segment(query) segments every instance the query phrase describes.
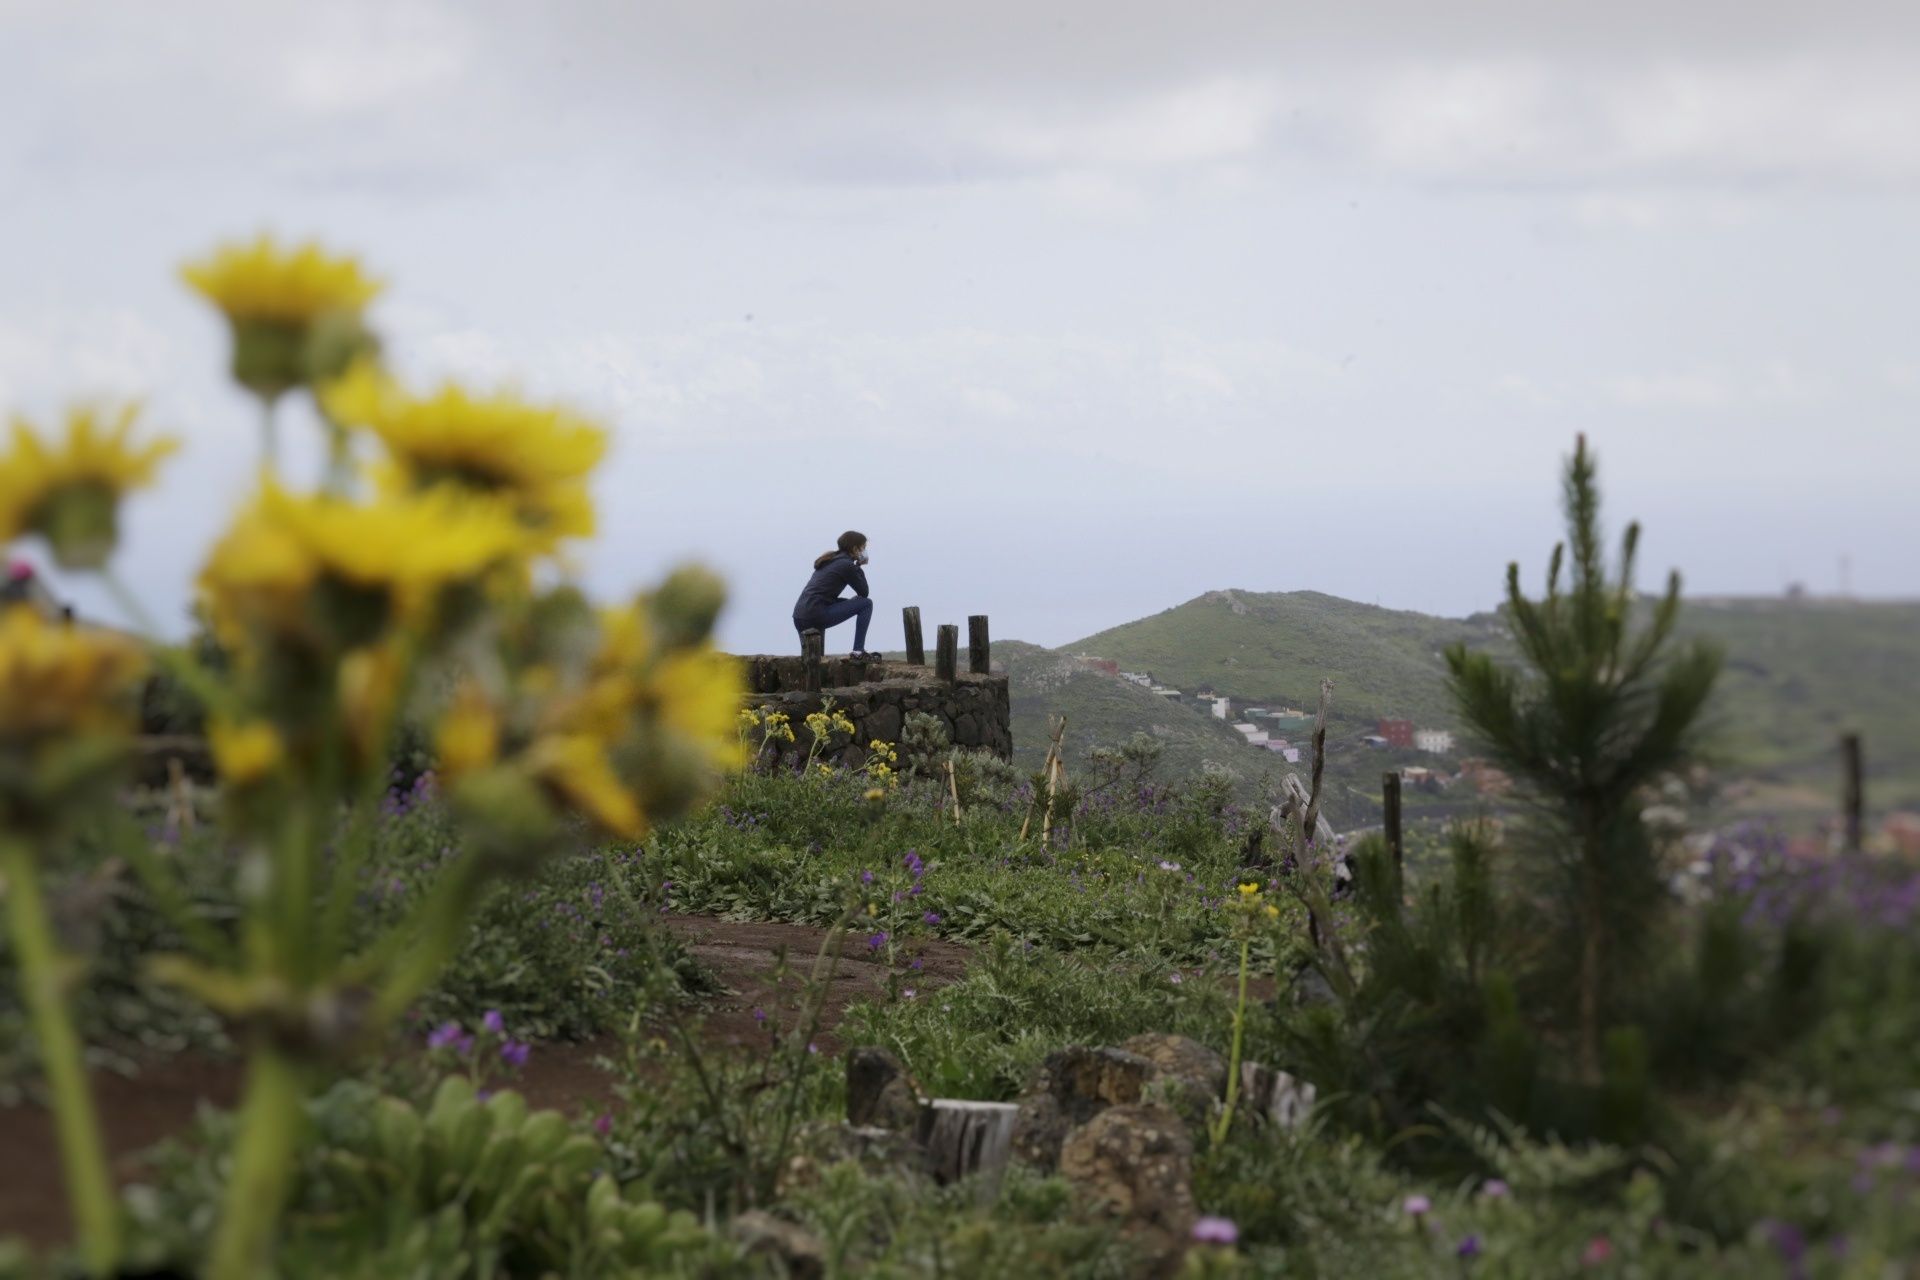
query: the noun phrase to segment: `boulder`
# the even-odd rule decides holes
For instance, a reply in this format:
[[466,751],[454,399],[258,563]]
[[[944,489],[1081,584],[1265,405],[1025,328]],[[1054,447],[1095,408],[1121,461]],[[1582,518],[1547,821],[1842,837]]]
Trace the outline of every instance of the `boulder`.
[[1048,1172],[1057,1166],[1061,1145],[1070,1132],[1109,1107],[1138,1103],[1159,1069],[1148,1059],[1120,1049],[1071,1046],[1049,1055],[1041,1064],[1020,1100],[1012,1140],[1013,1158]]
[[1170,1275],[1179,1266],[1196,1213],[1191,1186],[1193,1143],[1182,1120],[1169,1109],[1151,1105],[1119,1105],[1108,1108],[1069,1134],[1060,1150],[1058,1168],[1088,1212],[1118,1224],[1121,1234],[1139,1250],[1149,1275]]
[[1173,1108],[1191,1129],[1204,1129],[1225,1093],[1228,1071],[1226,1061],[1219,1053],[1187,1037],[1158,1033],[1144,1033],[1124,1041],[1119,1048],[1149,1060],[1155,1067],[1155,1075],[1146,1089],[1146,1100],[1161,1102]]
[[899,1060],[884,1049],[864,1045],[851,1049],[847,1057],[846,1095],[848,1123],[856,1128],[871,1127],[912,1134],[918,1129],[924,1104],[920,1090]]

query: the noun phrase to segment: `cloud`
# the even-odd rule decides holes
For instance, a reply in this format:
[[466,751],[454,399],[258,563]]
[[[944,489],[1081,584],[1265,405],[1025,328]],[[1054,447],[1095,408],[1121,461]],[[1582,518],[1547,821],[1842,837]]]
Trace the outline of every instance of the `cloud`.
[[1736,408],[1760,408],[1810,404],[1819,398],[1820,390],[1815,380],[1791,364],[1776,362],[1762,368],[1736,373],[1716,369],[1650,374],[1631,374],[1608,379],[1603,390],[1615,403],[1635,409],[1668,409],[1714,412]]

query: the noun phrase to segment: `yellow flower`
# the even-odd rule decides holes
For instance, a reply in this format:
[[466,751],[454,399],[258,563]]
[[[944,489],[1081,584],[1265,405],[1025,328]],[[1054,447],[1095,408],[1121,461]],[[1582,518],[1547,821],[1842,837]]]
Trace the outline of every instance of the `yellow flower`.
[[303,324],[330,312],[359,313],[384,287],[383,282],[364,274],[356,258],[330,256],[313,241],[285,250],[264,233],[252,242],[223,244],[208,258],[182,266],[181,276],[190,286],[213,302],[230,320]]
[[144,652],[135,641],[113,632],[47,621],[32,605],[18,604],[0,613],[0,744],[21,744],[52,736],[97,731],[127,732],[135,723],[130,697],[147,667]]
[[646,831],[646,822],[638,801],[620,782],[599,739],[584,735],[557,735],[540,739],[529,751],[528,762],[534,775],[563,801],[612,834],[629,839],[640,839]]
[[864,800],[871,802],[877,802],[885,799],[886,793],[885,789],[878,787],[873,787],[868,789],[864,793]]
[[1248,898],[1258,895],[1260,891],[1260,887],[1257,883],[1251,882],[1246,882],[1238,885],[1238,891],[1243,897]]
[[441,720],[435,735],[436,762],[438,770],[450,782],[464,775],[490,766],[498,755],[500,734],[499,718],[476,686],[466,685]]
[[379,760],[392,728],[403,670],[402,658],[391,643],[358,648],[341,659],[338,672],[338,692],[342,718],[352,744],[362,763]]
[[117,538],[117,505],[126,492],[150,483],[158,462],[176,450],[179,442],[165,437],[137,447],[128,437],[140,407],[130,403],[114,410],[80,406],[67,413],[64,440],[44,439],[27,420],[14,419],[12,448],[0,461],[0,541],[9,541],[31,530],[45,537],[63,568],[96,568],[103,564]]
[[521,549],[520,532],[501,508],[441,491],[356,504],[324,496],[294,496],[269,483],[255,507],[244,513],[213,551],[201,581],[216,623],[226,639],[248,625],[282,633],[319,630],[352,643],[364,642],[393,620],[409,620],[444,588],[473,582]]
[[671,654],[659,662],[648,685],[660,720],[667,729],[702,747],[711,764],[720,768],[737,767],[744,760],[737,737],[726,734],[728,720],[744,692],[744,681],[739,661],[706,646]]
[[593,533],[593,510],[584,482],[605,453],[606,432],[599,426],[559,408],[528,403],[510,394],[473,395],[450,383],[428,397],[412,397],[380,374],[371,361],[362,361],[319,393],[327,414],[344,425],[365,427],[381,438],[393,458],[403,487],[422,488],[445,482],[504,500],[545,548],[560,538]]
[[285,756],[284,744],[278,731],[269,723],[257,720],[238,723],[217,717],[208,725],[208,739],[214,762],[222,777],[236,787],[248,786],[266,777],[281,764]]

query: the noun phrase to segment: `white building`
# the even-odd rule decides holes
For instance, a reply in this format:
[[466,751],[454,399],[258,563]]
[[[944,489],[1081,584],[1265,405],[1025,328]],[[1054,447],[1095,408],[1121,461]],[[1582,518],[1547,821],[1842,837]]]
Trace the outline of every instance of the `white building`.
[[1416,748],[1421,751],[1436,754],[1444,754],[1452,751],[1454,744],[1454,735],[1449,731],[1433,729],[1421,729],[1416,731],[1414,738]]
[[1230,718],[1230,698],[1223,696],[1212,699],[1212,713],[1215,718],[1226,720]]

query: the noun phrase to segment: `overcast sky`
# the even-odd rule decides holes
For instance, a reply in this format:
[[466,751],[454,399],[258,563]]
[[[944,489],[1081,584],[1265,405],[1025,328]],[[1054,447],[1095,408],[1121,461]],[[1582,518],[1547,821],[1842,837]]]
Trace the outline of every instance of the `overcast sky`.
[[996,635],[1058,644],[1216,588],[1303,589],[1454,615],[1493,605],[1509,558],[1537,573],[1557,532],[1556,466],[1580,430],[1599,447],[1611,515],[1644,519],[1647,576],[1678,564],[1694,591],[1775,593],[1790,581],[1866,594],[1920,596],[1920,4],[1638,0],[1328,3],[1060,0],[689,3],[0,3],[0,411],[46,416],[77,395],[137,393],[189,447],[134,513],[124,568],[156,610],[179,615],[194,568],[245,485],[258,449],[251,407],[223,380],[224,328],[176,282],[175,264],[221,238],[266,228],[355,251],[393,283],[374,313],[403,372],[512,382],[602,414],[616,441],[599,487],[603,534],[582,562],[593,587],[624,593],[689,554],[723,568],[736,588],[723,639],[741,650],[789,647],[788,613],[812,556],[850,525],[872,536],[879,645],[899,644],[898,605],[921,604],[930,624],[988,612]]

